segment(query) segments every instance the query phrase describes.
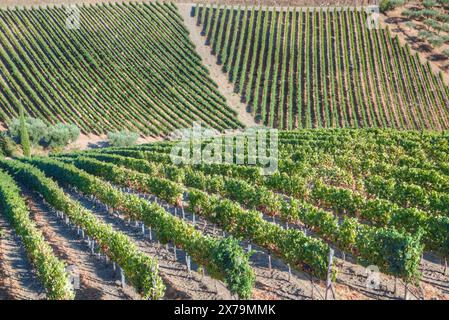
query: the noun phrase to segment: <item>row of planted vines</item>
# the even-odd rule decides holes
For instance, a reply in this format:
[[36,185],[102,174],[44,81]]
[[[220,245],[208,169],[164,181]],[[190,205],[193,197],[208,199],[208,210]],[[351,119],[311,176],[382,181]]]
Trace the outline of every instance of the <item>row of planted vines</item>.
[[68,26],[68,14],[65,7],[26,8],[2,9],[0,15],[0,120],[7,123],[18,114],[20,104],[31,117],[40,118],[48,123],[63,122],[76,124],[84,133],[102,133],[126,128],[146,135],[159,136],[171,132],[176,128],[190,126],[193,121],[201,121],[216,129],[241,127],[234,111],[229,108],[195,52],[177,9],[173,4],[147,3],[118,4],[81,5],[77,7],[79,11],[79,28]]
[[367,13],[362,10],[347,9],[341,10],[297,8],[274,8],[243,6],[209,6],[195,6],[192,12],[214,54],[234,85],[235,91],[239,94],[257,120],[266,125],[284,129],[328,127],[422,129],[449,129],[449,89],[443,82],[440,76],[435,75],[428,64],[422,64],[417,56],[411,53],[409,47],[401,45],[397,38],[392,38],[388,29],[367,28]]
[[[66,270],[67,265],[55,257],[52,249],[36,225],[30,218],[30,213],[21,194],[22,188],[35,192],[59,214],[66,216],[66,223],[70,223],[89,237],[108,258],[120,267],[127,282],[143,299],[159,299],[163,297],[166,288],[163,279],[159,276],[157,260],[138,249],[133,241],[124,233],[116,230],[110,225],[99,220],[93,212],[87,209],[78,201],[71,198],[58,184],[78,189],[86,196],[95,197],[104,204],[123,212],[131,219],[139,221],[153,230],[160,242],[167,243],[171,241],[193,258],[194,262],[204,266],[205,270],[214,278],[222,281],[229,286],[229,291],[247,299],[251,296],[254,279],[254,275],[248,263],[248,257],[233,238],[229,237],[225,239],[205,235],[178,217],[171,215],[162,205],[116,189],[110,184],[71,165],[48,158],[23,158],[19,160],[0,160],[0,207],[10,221],[12,227],[19,235],[26,248],[27,252],[37,271],[37,275],[45,287],[45,295],[47,299],[71,299],[75,297],[73,287],[68,283],[69,275]],[[182,195],[181,190],[176,184],[165,183],[162,187],[165,193],[170,195],[173,202],[179,201]]]
[[121,149],[108,149],[67,155],[59,159],[120,186],[133,188],[170,199],[161,186],[171,181],[183,189],[189,203],[189,208],[238,239],[249,241],[274,253],[293,268],[311,273],[322,278],[326,275],[326,258],[330,244],[345,253],[354,256],[361,265],[376,265],[385,274],[416,282],[420,277],[419,267],[423,252],[433,252],[445,260],[448,256],[447,243],[449,235],[449,193],[447,160],[449,153],[447,136],[430,133],[353,130],[316,130],[281,132],[280,137],[279,171],[272,175],[263,176],[258,167],[226,164],[174,166],[170,154],[172,144],[165,143]]
[[[258,277],[251,257],[254,252],[245,253],[246,244],[251,244],[289,266],[295,272],[312,275],[317,279],[325,280],[328,274],[328,255],[332,247],[343,261],[347,256],[357,265],[378,267],[385,277],[400,279],[416,287],[422,278],[423,253],[432,253],[435,258],[447,259],[449,235],[449,136],[425,131],[421,132],[384,130],[313,129],[297,131],[281,131],[279,135],[279,156],[278,171],[264,176],[260,166],[228,164],[173,165],[171,151],[174,143],[166,142],[123,148],[110,148],[70,153],[55,154],[50,157],[19,158],[0,161],[0,206],[13,227],[22,238],[41,279],[47,288],[47,298],[70,299],[74,294],[65,286],[68,276],[29,217],[27,206],[20,194],[22,188],[38,193],[54,210],[64,213],[73,225],[84,230],[99,246],[106,255],[123,269],[127,280],[144,298],[160,299],[164,293],[164,279],[160,277],[156,260],[138,249],[126,235],[97,219],[95,214],[70,195],[69,189],[95,200],[132,221],[139,221],[147,228],[154,231],[158,241],[172,244],[206,269],[210,276],[223,282],[232,294],[245,298],[253,297]],[[194,214],[220,230],[218,235],[205,233],[205,224],[195,223],[195,218],[186,219],[183,213]],[[330,266],[338,279],[340,271],[341,261]],[[33,248],[37,246],[44,248],[42,260]],[[183,215],[178,215],[168,207],[182,209]],[[55,268],[54,280],[45,272]],[[223,150],[229,153],[231,149],[223,144]]]

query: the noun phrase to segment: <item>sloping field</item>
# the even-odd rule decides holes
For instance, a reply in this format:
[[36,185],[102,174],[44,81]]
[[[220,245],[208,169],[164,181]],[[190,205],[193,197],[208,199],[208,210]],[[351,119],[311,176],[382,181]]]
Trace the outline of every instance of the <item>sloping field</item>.
[[[39,271],[53,267],[58,271],[57,286],[53,287],[47,272],[37,271],[50,299],[68,298],[73,294],[64,285],[63,260],[58,262],[39,232],[42,221],[37,226],[27,219],[27,212],[43,201],[49,215],[62,216],[74,234],[88,240],[90,250],[106,256],[122,268],[128,284],[145,298],[161,298],[169,285],[182,296],[182,286],[173,285],[173,275],[158,266],[154,251],[141,252],[145,247],[167,243],[172,259],[186,265],[190,275],[183,281],[208,281],[195,275],[202,272],[199,266],[204,266],[207,275],[224,283],[228,294],[238,294],[242,297],[310,298],[310,279],[314,279],[315,299],[322,290],[328,267],[329,248],[336,249],[336,259],[332,266],[335,273],[337,297],[348,298],[347,292],[358,298],[393,298],[399,294],[399,285],[395,279],[408,283],[408,295],[421,299],[448,297],[443,284],[447,279],[441,263],[449,254],[447,244],[449,233],[448,136],[425,132],[368,131],[362,130],[305,130],[280,133],[279,150],[279,173],[263,176],[259,167],[231,164],[173,165],[169,154],[173,144],[165,142],[120,149],[104,149],[78,153],[0,161],[0,204],[14,230],[26,240],[25,247],[30,250],[37,245],[44,247],[45,260],[31,255],[32,263]],[[382,288],[369,288],[363,282],[365,270],[359,266],[375,265],[382,273]],[[137,229],[126,237],[117,222],[124,220]],[[24,192],[42,195],[27,206],[21,197]],[[146,233],[137,243],[148,243],[137,247],[133,243],[142,229]],[[254,252],[249,258],[243,253],[246,248]],[[53,244],[57,248],[64,245],[64,241]]]
[[367,29],[367,13],[346,8],[342,11],[300,8],[262,8],[243,6],[236,7],[196,6],[193,12],[213,52],[235,86],[235,90],[248,105],[256,119],[267,125],[287,129],[297,128],[342,127],[360,128],[367,127],[414,129],[449,129],[449,90],[440,77],[433,74],[429,66],[421,64],[417,56],[411,54],[410,49],[400,45],[398,39],[390,37],[388,29]]
[[0,121],[7,122],[18,115],[18,106],[22,105],[30,116],[42,119],[50,123],[61,122],[75,123],[84,133],[102,133],[126,128],[151,136],[161,136],[181,127],[190,127],[193,121],[200,121],[215,129],[236,128],[241,126],[236,117],[236,112],[229,108],[197,55],[175,6],[171,4],[130,4],[80,5],[80,29],[67,27],[69,14],[66,8],[12,9],[0,11]]

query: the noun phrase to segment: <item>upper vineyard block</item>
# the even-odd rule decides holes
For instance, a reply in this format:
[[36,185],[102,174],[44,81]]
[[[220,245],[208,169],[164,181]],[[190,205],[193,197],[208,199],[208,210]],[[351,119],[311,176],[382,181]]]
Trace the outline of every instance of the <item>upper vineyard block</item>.
[[361,10],[345,9],[336,11],[328,9],[290,8],[217,7],[196,6],[194,14],[198,23],[203,26],[203,32],[214,53],[235,86],[235,90],[249,106],[257,120],[264,124],[284,129],[326,127],[369,127],[411,129],[431,129],[440,130],[449,128],[449,90],[439,77],[433,74],[428,65],[422,65],[417,55],[412,55],[408,47],[401,46],[397,38],[392,38],[388,29],[368,29],[367,24],[367,13]]

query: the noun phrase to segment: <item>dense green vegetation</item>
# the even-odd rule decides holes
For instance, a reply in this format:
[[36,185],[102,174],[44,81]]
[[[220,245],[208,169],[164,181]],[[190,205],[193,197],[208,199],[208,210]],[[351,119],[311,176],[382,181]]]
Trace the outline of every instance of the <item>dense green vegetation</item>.
[[45,289],[49,299],[65,300],[74,298],[74,291],[69,282],[69,276],[65,269],[64,263],[55,256],[52,249],[45,239],[42,233],[29,216],[29,212],[24,200],[20,194],[20,190],[12,178],[4,172],[0,170],[0,207],[1,211],[6,217],[15,231],[20,237],[27,251],[28,255],[36,270],[37,276],[41,281]]
[[[444,182],[449,172],[447,165],[449,139],[447,135],[428,133],[364,130],[315,130],[281,132],[279,173],[269,176],[261,176],[258,167],[231,165],[173,166],[169,154],[172,143],[159,143],[128,148],[117,148],[64,155],[65,159],[79,168],[100,176],[110,182],[148,192],[168,201],[173,198],[166,192],[176,187],[152,187],[172,181],[187,192],[190,208],[236,237],[249,240],[269,250],[274,250],[279,257],[298,269],[305,270],[322,277],[326,271],[326,241],[357,258],[361,264],[377,264],[383,272],[410,280],[419,278],[418,268],[422,250],[435,252],[444,258],[448,256],[449,227],[448,212],[449,190]],[[310,238],[299,232],[261,219],[260,214],[277,217],[283,222],[303,226],[320,236],[323,241]]]
[[[106,247],[111,259],[121,264],[131,282],[144,297],[155,298],[162,296],[163,284],[155,281],[157,275],[152,260],[132,247],[125,238],[97,220],[80,204],[70,199],[54,182],[74,188],[86,196],[93,196],[104,204],[153,229],[162,243],[171,242],[205,267],[212,276],[225,282],[231,292],[245,298],[251,297],[255,278],[247,256],[236,240],[253,243],[271,253],[298,271],[309,273],[323,280],[327,276],[329,245],[353,257],[362,265],[376,265],[383,273],[416,283],[420,278],[419,266],[423,252],[432,252],[442,258],[449,258],[449,135],[429,132],[382,130],[315,129],[296,131],[281,131],[279,145],[279,169],[275,174],[263,176],[260,166],[227,164],[173,165],[170,153],[174,142],[164,142],[138,146],[109,148],[43,157],[24,158],[0,161],[0,168],[11,174],[16,180],[42,195],[47,202],[58,210],[65,212],[75,224],[80,226]],[[193,226],[193,221],[183,219],[166,210],[166,206],[176,207],[198,215],[225,231],[226,235],[223,239],[207,236]],[[115,237],[125,242],[117,249]],[[144,194],[157,197],[159,201],[149,200]],[[128,259],[135,259],[144,265],[139,266]],[[141,195],[128,193],[134,191]]]

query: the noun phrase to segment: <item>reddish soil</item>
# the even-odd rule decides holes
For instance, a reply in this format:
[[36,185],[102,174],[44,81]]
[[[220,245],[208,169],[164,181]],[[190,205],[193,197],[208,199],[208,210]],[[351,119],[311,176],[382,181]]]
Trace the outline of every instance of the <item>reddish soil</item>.
[[12,299],[28,300],[45,299],[45,295],[44,290],[37,279],[35,272],[27,257],[26,251],[22,244],[19,236],[14,232],[0,212],[0,301]]
[[413,5],[407,5],[396,9],[389,12],[385,15],[380,14],[380,21],[383,26],[388,26],[392,35],[393,36],[398,35],[400,42],[404,45],[407,43],[411,48],[413,52],[417,52],[422,62],[429,61],[432,69],[436,73],[442,72],[445,82],[449,85],[449,58],[445,58],[442,54],[442,50],[449,50],[449,45],[445,44],[438,48],[433,48],[427,43],[417,39],[418,31],[407,26],[406,23],[412,21],[414,24],[425,28],[421,22],[414,20],[413,21],[401,15],[404,10],[412,6]]
[[[256,282],[253,299],[291,299],[295,300],[308,299],[324,299],[325,289],[325,284],[314,279],[314,288],[312,294],[312,285],[309,276],[305,273],[293,270],[289,276],[288,267],[283,261],[272,256],[272,268],[270,272],[267,251],[252,244],[251,248],[255,253],[249,260],[256,274]],[[379,274],[380,284],[378,289],[367,287],[367,272],[365,268],[357,263],[352,257],[348,256],[343,260],[340,252],[336,250],[335,258],[337,270],[337,280],[334,286],[337,300],[394,299],[405,299],[405,283],[384,274]],[[449,299],[449,273],[444,274],[443,262],[427,253],[421,263],[420,269],[423,275],[421,281],[418,285],[408,284],[409,293],[407,298],[411,300],[420,299]],[[208,222],[200,216],[196,215],[195,220],[195,227],[205,234],[217,237],[224,236],[221,228]],[[179,210],[175,211],[173,207],[169,207],[164,204],[169,212],[181,217]],[[193,223],[193,216],[186,210],[185,217],[187,222]],[[275,218],[274,223],[284,226],[279,220]],[[265,217],[268,221],[273,222],[272,218]],[[248,244],[246,242],[241,245],[246,248]],[[151,197],[150,202],[155,200]]]
[[50,245],[58,258],[65,262],[67,266],[73,267],[79,275],[80,279],[80,288],[75,290],[76,295],[74,299],[85,300],[107,300],[130,299],[139,299],[138,295],[128,288],[122,289],[118,281],[119,277],[117,273],[113,271],[111,264],[106,262],[90,252],[86,244],[77,236],[76,232],[62,221],[58,219],[42,201],[35,195],[26,192],[27,202],[30,209],[30,214],[37,226],[43,233],[46,240]]

